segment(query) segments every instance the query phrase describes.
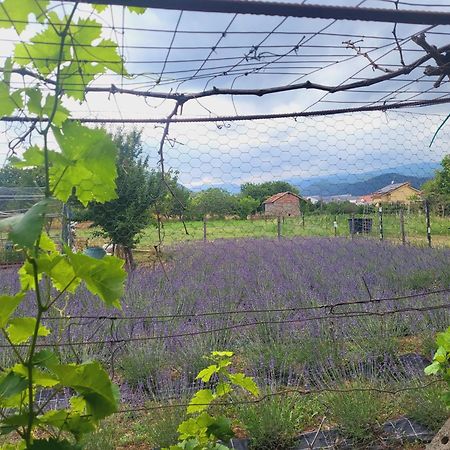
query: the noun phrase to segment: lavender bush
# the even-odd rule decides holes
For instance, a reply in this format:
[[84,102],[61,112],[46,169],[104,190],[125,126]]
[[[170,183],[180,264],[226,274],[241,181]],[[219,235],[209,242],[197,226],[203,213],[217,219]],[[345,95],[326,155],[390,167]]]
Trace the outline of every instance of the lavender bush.
[[[318,238],[298,238],[278,241],[260,239],[232,240],[187,244],[167,250],[165,267],[153,269],[142,267],[130,276],[123,304],[123,318],[112,316],[117,313],[106,309],[85,290],[78,291],[75,298],[68,296],[64,310],[49,310],[49,316],[73,317],[65,320],[47,319],[47,325],[54,329],[53,339],[57,342],[69,342],[73,345],[58,348],[62,355],[80,360],[94,357],[103,360],[122,387],[122,396],[129,402],[190,395],[196,372],[205,365],[202,356],[216,349],[229,349],[236,352],[239,365],[270,390],[282,385],[310,387],[335,385],[354,378],[393,383],[421,376],[421,367],[429,356],[426,341],[436,331],[449,325],[447,309],[424,312],[407,312],[385,316],[345,317],[344,312],[376,312],[449,303],[450,294],[443,293],[409,299],[338,307],[331,313],[326,309],[296,311],[295,308],[365,300],[371,295],[376,298],[423,292],[450,286],[450,251],[394,245],[374,241]],[[2,284],[13,288],[17,283],[14,273],[4,269],[0,274]],[[252,313],[252,309],[287,309],[291,311]],[[188,316],[212,311],[226,313],[208,316]],[[163,316],[172,314],[187,316],[147,318],[140,316]],[[95,341],[89,345],[78,344],[87,341]],[[11,357],[2,352],[2,360]],[[128,321],[127,316],[140,317]],[[92,318],[77,319],[79,315]]]

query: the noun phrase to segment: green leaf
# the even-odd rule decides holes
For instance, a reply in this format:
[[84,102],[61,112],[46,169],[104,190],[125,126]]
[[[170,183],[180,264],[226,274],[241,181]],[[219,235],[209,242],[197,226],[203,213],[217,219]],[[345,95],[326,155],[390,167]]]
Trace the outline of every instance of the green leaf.
[[230,384],[226,382],[219,382],[217,385],[215,390],[216,394],[217,397],[221,397],[226,395],[232,391],[233,390]]
[[41,118],[50,118],[52,115],[52,123],[57,126],[60,127],[69,116],[70,112],[61,104],[61,100],[52,95],[47,95],[44,105],[42,107],[42,92],[37,88],[31,88],[26,90],[28,97],[27,107],[30,112],[37,115]]
[[440,370],[440,363],[438,362],[433,362],[431,365],[427,366],[424,370],[425,374],[428,375],[437,374]]
[[78,365],[72,364],[64,365],[60,365],[52,367],[52,372],[56,374],[60,381],[61,385],[71,388],[81,395],[86,402],[86,414],[90,415],[96,420],[101,419],[117,411],[117,390],[110,380],[107,374],[98,362],[90,362]]
[[72,265],[75,274],[84,281],[89,291],[95,295],[97,295],[109,306],[120,308],[120,303],[119,301],[123,294],[124,290],[124,284],[126,277],[126,273],[123,267],[124,261],[112,256],[107,256],[101,259],[95,259],[83,254],[77,254],[69,251],[68,256]]
[[43,350],[34,354],[33,358],[32,359],[32,364],[38,367],[45,368],[50,368],[55,365],[59,365],[59,359],[55,353],[49,350]]
[[440,347],[441,347],[448,352],[450,352],[450,326],[445,332],[439,333],[437,335],[436,340],[436,344]]
[[9,237],[14,243],[23,248],[32,248],[38,238],[41,234],[45,219],[45,215],[51,202],[49,199],[44,199],[34,205],[24,214],[17,215],[0,221],[0,231],[7,232],[9,233]]
[[91,5],[94,10],[100,13],[104,11],[109,6],[106,4],[94,4],[92,5]]
[[117,176],[116,165],[117,148],[105,130],[85,127],[74,121],[66,121],[60,129],[53,127],[55,137],[61,149],[62,154],[66,160],[71,161],[72,165],[68,166],[55,162],[51,169],[51,181],[55,196],[62,201],[67,201],[75,187],[77,197],[85,206],[89,201],[105,202],[116,198],[115,185],[115,180]]
[[25,294],[24,293],[20,293],[13,296],[9,295],[0,295],[0,328],[4,328],[7,324],[10,317],[15,310],[24,298]]
[[133,12],[140,15],[145,13],[145,12],[147,8],[143,7],[128,6],[128,10],[131,12]]
[[[59,380],[53,376],[48,372],[40,370],[33,367],[32,372],[33,385],[37,386],[48,387],[53,387],[59,384]],[[12,369],[13,372],[18,375],[23,377],[28,380],[29,379],[28,368],[22,364],[16,364]]]
[[447,358],[447,352],[445,348],[441,346],[441,347],[438,348],[435,354],[433,359],[438,362],[441,363],[442,363],[446,362]]
[[59,61],[63,62],[72,60],[68,47],[65,45],[61,52],[61,38],[58,34],[56,28],[48,24],[43,31],[35,35],[27,42],[21,42],[16,45],[14,51],[14,61],[21,66],[31,65],[36,69],[44,76],[48,76],[56,69]]
[[195,379],[199,379],[204,382],[209,382],[211,377],[219,371],[219,369],[217,365],[211,365],[206,368],[200,371],[198,374]]
[[232,383],[241,387],[252,394],[256,396],[259,395],[259,389],[252,377],[249,377],[242,373],[239,373],[235,374],[227,374],[227,376]]
[[203,411],[207,409],[211,403],[215,399],[214,395],[210,389],[204,389],[197,391],[190,401],[187,409],[187,413],[190,414]]
[[231,427],[231,421],[227,418],[223,416],[219,416],[221,417],[216,418],[214,423],[213,423],[207,427],[208,434],[214,436],[218,439],[225,442],[231,439],[235,435]]
[[[33,335],[36,325],[37,320],[33,317],[21,317],[19,318],[15,318],[10,320],[8,328],[6,329],[8,336],[12,343],[16,345],[24,343]],[[46,327],[40,324],[38,331],[38,336],[46,336],[50,334],[50,330]]]
[[4,0],[0,5],[0,28],[13,28],[19,33],[23,32],[27,25],[29,15],[34,14],[38,21],[42,22],[44,19],[42,12],[46,10],[50,0]]
[[104,66],[88,62],[84,62],[78,61],[73,61],[62,69],[60,75],[62,87],[66,95],[80,101],[85,100],[85,87],[88,86],[91,81],[95,79],[96,75],[104,73],[106,69]]
[[233,352],[229,351],[212,351],[211,354],[213,357],[226,358],[231,358],[234,354]]
[[23,377],[11,371],[4,377],[0,379],[0,399],[8,398],[20,393],[26,389],[28,385],[27,380]]
[[6,116],[10,115],[17,109],[22,108],[23,102],[21,96],[21,90],[15,91],[11,93],[8,85],[4,81],[0,81],[0,116]]

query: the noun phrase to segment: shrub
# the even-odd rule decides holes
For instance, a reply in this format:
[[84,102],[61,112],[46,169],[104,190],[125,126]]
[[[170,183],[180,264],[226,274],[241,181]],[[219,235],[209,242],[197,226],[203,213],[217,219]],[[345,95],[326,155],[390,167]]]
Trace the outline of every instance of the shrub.
[[295,443],[297,437],[303,429],[314,424],[317,417],[323,413],[323,406],[313,397],[303,397],[297,394],[287,396],[274,396],[265,401],[256,404],[242,405],[236,411],[236,416],[246,430],[250,438],[250,448],[271,450],[291,448]]

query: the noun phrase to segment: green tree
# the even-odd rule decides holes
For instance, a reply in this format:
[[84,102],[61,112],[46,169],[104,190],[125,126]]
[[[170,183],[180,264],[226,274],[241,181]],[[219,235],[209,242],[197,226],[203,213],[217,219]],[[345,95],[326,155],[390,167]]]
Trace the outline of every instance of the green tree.
[[240,196],[239,198],[238,196],[237,207],[237,212],[240,218],[244,220],[248,216],[256,212],[260,204],[261,203],[257,200],[249,196]]
[[244,197],[251,197],[259,202],[259,209],[263,208],[262,207],[262,203],[269,197],[275,194],[288,191],[294,193],[298,195],[300,194],[299,189],[287,182],[283,181],[270,181],[272,182],[256,183],[246,183],[241,185],[241,195]]
[[126,263],[130,268],[134,267],[132,250],[140,239],[141,231],[151,223],[150,208],[162,195],[158,172],[148,170],[148,158],[143,156],[142,140],[140,131],[135,130],[129,133],[119,132],[112,138],[118,148],[116,190],[117,198],[104,203],[92,202],[88,205],[85,217],[89,220],[93,221],[93,225],[101,227],[103,236],[109,239],[113,245],[122,247]]
[[233,215],[237,213],[237,198],[223,189],[217,188],[210,188],[194,195],[192,202],[191,214],[195,219],[200,219],[207,215],[219,217],[223,217],[227,215]]
[[426,197],[430,202],[432,207],[440,214],[444,217],[449,212],[450,206],[450,155],[446,155],[441,162],[442,169],[436,171],[435,177],[422,185],[422,189]]

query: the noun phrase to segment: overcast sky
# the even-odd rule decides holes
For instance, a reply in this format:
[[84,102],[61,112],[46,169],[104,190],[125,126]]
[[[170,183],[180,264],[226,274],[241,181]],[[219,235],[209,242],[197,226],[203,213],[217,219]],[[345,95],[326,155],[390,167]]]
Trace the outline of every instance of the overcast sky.
[[[114,7],[97,17],[105,24],[116,28],[105,30],[105,37],[114,37],[122,44],[128,72],[139,75],[129,79],[105,75],[93,84],[104,87],[112,83],[142,90],[192,92],[214,87],[255,88],[277,86],[306,80],[331,85],[343,83],[353,76],[364,78],[382,75],[382,70],[374,70],[363,56],[359,56],[343,42],[351,38],[386,70],[396,70],[401,60],[392,36],[393,24],[273,17],[149,10],[141,17]],[[450,132],[445,127],[434,147],[428,148],[432,135],[447,113],[448,105],[405,112],[382,112],[311,118],[199,124],[179,124],[171,126],[166,153],[168,166],[181,171],[181,182],[190,187],[278,179],[299,179],[325,175],[367,172],[408,165],[411,173],[422,175],[420,165],[440,160],[448,150]],[[329,95],[316,91],[294,91],[262,97],[213,97],[190,102],[183,108],[183,116],[215,116],[240,114],[262,114],[360,106],[373,102],[412,100],[450,95],[448,81],[435,90],[427,76],[416,82],[407,82],[422,77],[422,67],[407,76],[366,89]],[[172,101],[143,99],[128,95],[89,94],[85,104],[66,101],[75,117],[124,118],[165,117],[173,107]],[[408,37],[426,28],[422,26],[398,25],[396,30],[407,65],[424,53]],[[161,127],[148,124],[142,127],[146,151],[156,166],[158,144],[162,131]],[[449,27],[440,26],[427,31],[427,40],[438,46],[450,43]],[[0,29],[1,62],[11,52],[16,34]],[[450,11],[449,1],[412,1],[408,3],[429,4],[428,8],[418,5],[416,9]],[[6,153],[6,140],[15,136],[22,127],[12,126],[2,136],[2,155]],[[367,0],[360,6],[394,8],[393,2]],[[361,1],[349,0],[344,2],[316,0],[312,3],[356,5]],[[90,14],[88,5],[82,5],[80,15]],[[400,5],[404,9],[415,9],[410,5]],[[168,32],[174,30],[178,22],[178,33]],[[125,33],[120,32],[124,23]]]

